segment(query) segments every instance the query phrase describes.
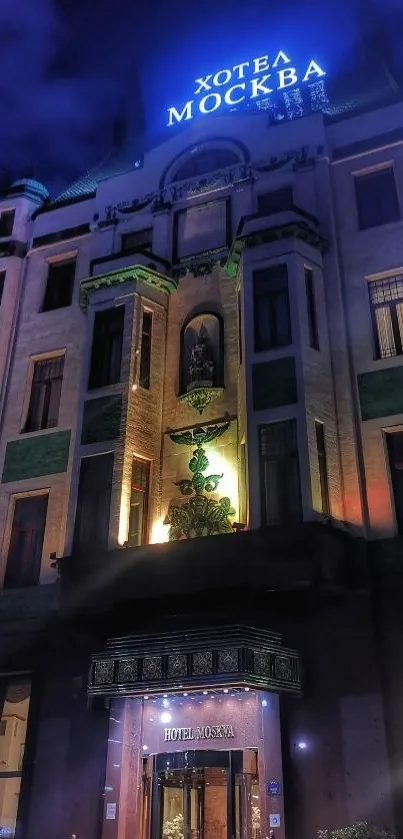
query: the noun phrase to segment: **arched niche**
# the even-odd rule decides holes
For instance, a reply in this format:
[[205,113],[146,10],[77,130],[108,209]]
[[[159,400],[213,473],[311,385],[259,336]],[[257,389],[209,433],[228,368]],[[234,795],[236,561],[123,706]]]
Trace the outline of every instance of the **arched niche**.
[[224,346],[223,323],[222,318],[214,312],[202,312],[192,316],[184,323],[181,334],[180,369],[180,398],[197,409],[201,413],[204,408],[212,399],[221,394],[224,387]]

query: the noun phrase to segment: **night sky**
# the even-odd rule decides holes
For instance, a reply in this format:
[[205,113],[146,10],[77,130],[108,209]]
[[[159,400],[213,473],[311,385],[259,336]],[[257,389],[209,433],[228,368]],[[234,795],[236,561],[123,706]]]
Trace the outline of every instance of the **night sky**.
[[[195,77],[264,54],[284,49],[296,62],[315,58],[333,75],[354,47],[357,34],[358,4],[361,3],[361,23],[374,0],[248,0],[247,6],[242,0],[131,0],[0,0],[0,174],[8,177],[29,176],[38,178],[55,192],[100,161],[110,148],[114,137],[128,133],[133,144],[133,160],[142,149],[144,138],[163,131],[166,107],[186,102],[191,94]],[[401,0],[384,0],[388,13],[388,26],[402,7]]]

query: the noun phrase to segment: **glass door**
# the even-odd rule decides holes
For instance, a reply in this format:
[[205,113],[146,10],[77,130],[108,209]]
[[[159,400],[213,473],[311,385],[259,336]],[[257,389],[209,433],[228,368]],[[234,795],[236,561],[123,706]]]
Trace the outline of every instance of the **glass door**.
[[156,755],[144,762],[143,789],[143,812],[142,839],[260,839],[260,824],[257,816],[260,812],[258,805],[257,753],[253,750],[244,751],[191,751]]

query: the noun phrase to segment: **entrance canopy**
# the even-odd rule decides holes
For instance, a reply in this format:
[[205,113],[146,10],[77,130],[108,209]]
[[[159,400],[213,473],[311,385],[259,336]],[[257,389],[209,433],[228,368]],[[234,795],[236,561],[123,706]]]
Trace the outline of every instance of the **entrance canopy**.
[[284,647],[280,635],[256,628],[237,626],[218,627],[155,635],[141,635],[110,639],[104,652],[93,656],[88,691],[89,699],[99,697],[146,696],[167,691],[171,694],[188,689],[239,687],[259,688],[277,693],[301,694],[301,671],[298,653],[294,650]]

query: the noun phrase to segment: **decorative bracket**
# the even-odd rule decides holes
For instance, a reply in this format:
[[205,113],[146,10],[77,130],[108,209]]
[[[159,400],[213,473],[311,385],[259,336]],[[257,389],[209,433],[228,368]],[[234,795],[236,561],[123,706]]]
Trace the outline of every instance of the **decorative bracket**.
[[223,394],[225,388],[221,387],[198,387],[192,389],[185,393],[181,394],[178,398],[179,401],[198,411],[200,415],[201,415],[207,406],[213,401]]

